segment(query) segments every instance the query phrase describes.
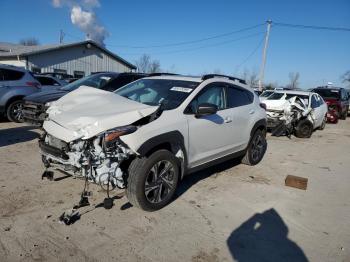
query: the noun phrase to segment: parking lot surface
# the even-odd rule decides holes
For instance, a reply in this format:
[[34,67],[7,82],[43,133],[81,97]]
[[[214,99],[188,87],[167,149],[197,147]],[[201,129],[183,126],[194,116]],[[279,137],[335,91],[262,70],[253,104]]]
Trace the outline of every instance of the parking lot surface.
[[[40,159],[37,138],[40,131],[29,126],[1,121],[0,129],[0,261],[190,261],[350,261],[350,118],[335,125],[327,125],[324,131],[316,131],[310,139],[303,139],[268,136],[268,150],[262,162],[254,167],[242,165],[237,161],[230,161],[186,177],[179,187],[175,200],[168,206],[157,212],[148,213],[131,206],[122,191],[114,192],[115,200],[113,209],[107,210],[99,205],[105,197],[99,186],[91,184],[90,189],[93,193],[90,206],[81,209],[81,219],[69,226],[58,223],[58,216],[78,203],[84,182],[55,171],[55,181],[41,180],[43,168]],[[283,182],[288,174],[308,178],[307,191],[286,187]]]

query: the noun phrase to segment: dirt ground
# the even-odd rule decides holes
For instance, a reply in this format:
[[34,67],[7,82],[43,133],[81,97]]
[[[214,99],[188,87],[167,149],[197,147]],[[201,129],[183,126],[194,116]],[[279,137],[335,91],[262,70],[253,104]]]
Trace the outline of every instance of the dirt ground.
[[[131,206],[126,197],[116,198],[114,206],[110,211],[98,206],[106,196],[97,185],[90,185],[93,195],[90,200],[91,206],[84,208],[82,218],[70,226],[59,224],[58,217],[79,201],[79,195],[83,187],[83,181],[65,177],[60,172],[55,173],[55,181],[41,180],[42,168],[37,143],[38,131],[32,127],[1,121],[0,129],[0,261],[193,261],[197,262],[224,261],[350,261],[350,118],[335,125],[327,125],[325,130],[315,132],[310,139],[268,137],[268,150],[262,162],[253,168],[231,161],[186,177],[180,186],[175,200],[168,206],[158,212],[148,213]],[[307,191],[284,186],[284,181],[287,174],[309,178]]]

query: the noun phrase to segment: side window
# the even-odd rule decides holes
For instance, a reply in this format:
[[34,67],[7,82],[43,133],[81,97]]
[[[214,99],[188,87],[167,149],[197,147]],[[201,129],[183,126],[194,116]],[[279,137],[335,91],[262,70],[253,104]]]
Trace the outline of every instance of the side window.
[[314,95],[312,95],[311,100],[311,108],[317,108],[319,105],[317,99],[316,101],[316,96]]
[[320,107],[323,103],[324,105],[324,102],[321,96],[317,95],[318,100]]
[[225,88],[224,84],[216,83],[212,83],[205,87],[204,88],[192,101],[189,106],[187,110],[187,112],[191,113],[195,113],[197,109],[198,105],[205,103],[213,104],[217,106],[219,111],[225,109],[225,103],[224,88]]
[[5,69],[1,69],[2,73],[1,71],[0,75],[2,75],[2,80],[5,81],[14,81],[19,80],[23,77],[25,73],[23,72],[18,71],[14,70]]
[[254,95],[250,92],[241,88],[229,85],[227,89],[227,94],[228,106],[226,107],[231,108],[238,107],[250,104],[252,103],[254,99]]
[[83,71],[74,71],[74,76],[73,74],[74,78],[81,78],[85,76],[85,72]]

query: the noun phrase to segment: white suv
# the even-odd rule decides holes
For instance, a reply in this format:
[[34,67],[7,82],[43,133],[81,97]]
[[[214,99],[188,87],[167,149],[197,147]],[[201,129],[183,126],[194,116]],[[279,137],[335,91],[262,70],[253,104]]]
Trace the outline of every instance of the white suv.
[[120,188],[126,188],[127,197],[132,204],[148,211],[160,209],[170,202],[178,184],[184,175],[208,166],[233,157],[242,157],[242,162],[249,165],[254,165],[260,162],[266,150],[266,113],[257,96],[242,80],[232,77],[216,75],[206,75],[202,77],[193,77],[165,74],[158,74],[131,83],[112,93],[88,87],[82,87],[70,93],[53,103],[48,110],[48,117],[43,126],[45,132],[39,142],[41,149],[43,162],[47,168],[53,167],[100,184],[103,188],[116,186]]

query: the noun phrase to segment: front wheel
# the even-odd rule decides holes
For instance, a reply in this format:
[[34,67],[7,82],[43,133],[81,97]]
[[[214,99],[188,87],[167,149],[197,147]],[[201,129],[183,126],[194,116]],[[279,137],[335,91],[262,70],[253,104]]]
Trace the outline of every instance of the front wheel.
[[146,211],[153,211],[161,209],[169,203],[174,195],[179,179],[179,161],[172,153],[167,150],[158,150],[148,157],[136,158],[132,161],[128,169],[128,180],[126,194],[131,204],[140,208]]
[[22,123],[23,121],[23,115],[22,111],[24,103],[22,100],[18,100],[13,102],[8,106],[7,111],[7,116],[8,120],[13,121],[11,122]]
[[295,136],[299,138],[310,138],[312,134],[313,130],[313,124],[307,119],[303,119],[299,121],[295,129]]
[[245,155],[242,160],[242,163],[247,165],[251,165],[252,166],[258,164],[262,159],[266,151],[267,147],[266,137],[264,132],[260,130],[256,130],[256,131],[250,141]]

